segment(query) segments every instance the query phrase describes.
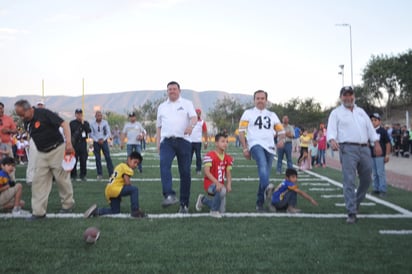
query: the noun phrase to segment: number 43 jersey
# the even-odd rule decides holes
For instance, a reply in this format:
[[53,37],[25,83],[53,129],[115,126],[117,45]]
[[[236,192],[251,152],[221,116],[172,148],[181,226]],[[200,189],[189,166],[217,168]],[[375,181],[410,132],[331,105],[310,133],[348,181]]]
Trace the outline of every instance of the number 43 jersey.
[[258,145],[262,146],[264,149],[273,154],[275,154],[275,145],[274,141],[275,133],[280,134],[284,133],[284,128],[278,117],[275,113],[270,111],[266,109],[261,110],[255,107],[245,111],[242,116],[239,123],[239,132],[245,132],[249,149],[250,150],[253,146]]

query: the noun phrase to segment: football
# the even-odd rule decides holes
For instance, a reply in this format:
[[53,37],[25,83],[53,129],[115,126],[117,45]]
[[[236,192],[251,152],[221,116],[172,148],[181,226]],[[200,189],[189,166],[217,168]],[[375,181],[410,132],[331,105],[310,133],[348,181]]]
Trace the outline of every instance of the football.
[[94,227],[90,227],[86,229],[83,234],[83,238],[86,243],[92,244],[96,242],[99,238],[100,234],[100,230],[98,228]]

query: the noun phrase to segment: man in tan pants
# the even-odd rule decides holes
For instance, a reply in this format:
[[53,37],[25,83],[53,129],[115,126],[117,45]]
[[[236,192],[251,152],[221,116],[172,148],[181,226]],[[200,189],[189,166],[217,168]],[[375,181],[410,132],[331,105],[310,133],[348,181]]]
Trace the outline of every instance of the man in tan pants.
[[[38,152],[35,163],[35,173],[32,184],[32,215],[29,220],[36,220],[45,218],[47,212],[48,198],[51,191],[53,176],[56,181],[62,206],[59,213],[71,213],[74,206],[73,191],[72,184],[70,178],[70,173],[65,171],[62,167],[62,162],[65,155],[73,153],[73,148],[71,142],[71,134],[69,126],[67,122],[53,112],[47,109],[32,108],[27,100],[20,100],[15,103],[15,113],[25,121],[25,127],[36,145]],[[63,132],[66,139],[66,143],[64,143],[63,137],[59,131],[59,127],[63,128]]]

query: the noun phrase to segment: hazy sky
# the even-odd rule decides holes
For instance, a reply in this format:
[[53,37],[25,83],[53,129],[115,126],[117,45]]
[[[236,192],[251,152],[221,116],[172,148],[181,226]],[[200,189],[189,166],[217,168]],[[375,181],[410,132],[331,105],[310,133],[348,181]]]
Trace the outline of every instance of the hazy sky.
[[45,96],[56,95],[78,96],[82,94],[82,78],[85,78],[85,94],[119,92],[124,91],[165,89],[168,81],[177,80],[183,88],[199,91],[216,90],[238,93],[252,94],[256,89],[263,89],[269,92],[269,100],[273,102],[285,102],[294,97],[304,98],[313,97],[325,106],[331,106],[336,102],[342,82],[339,65],[344,64],[345,85],[350,85],[350,42],[349,27],[336,27],[337,23],[350,23],[352,30],[354,84],[360,84],[362,72],[372,55],[403,53],[412,46],[412,0],[347,0],[343,1],[329,0],[320,1],[311,0],[291,1],[277,0],[70,0],[0,0],[0,96],[11,96],[31,94],[41,95],[42,78],[45,84]]

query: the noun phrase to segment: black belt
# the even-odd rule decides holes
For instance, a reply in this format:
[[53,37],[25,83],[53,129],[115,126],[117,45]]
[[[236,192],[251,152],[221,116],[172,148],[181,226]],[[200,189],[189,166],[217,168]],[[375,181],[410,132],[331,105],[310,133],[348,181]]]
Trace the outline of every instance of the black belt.
[[360,143],[348,142],[344,142],[339,144],[343,145],[341,144],[346,145],[351,145],[365,147],[369,145],[366,143]]
[[60,143],[56,143],[50,146],[45,148],[40,148],[42,149],[38,148],[38,150],[41,152],[49,152],[53,150],[62,144],[64,142],[58,142]]
[[182,138],[184,137],[169,136],[171,137],[165,137],[165,139],[174,140],[184,139]]

